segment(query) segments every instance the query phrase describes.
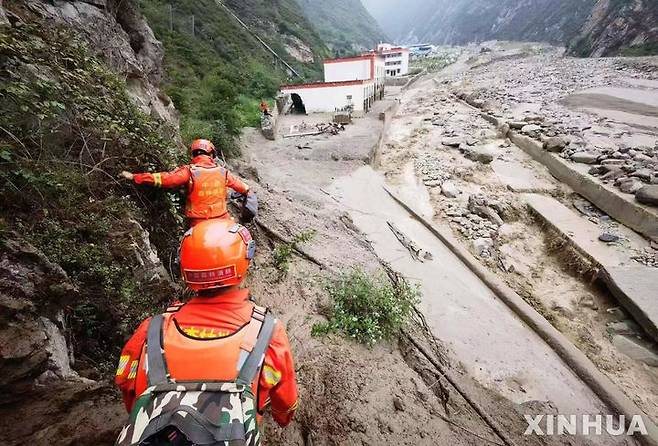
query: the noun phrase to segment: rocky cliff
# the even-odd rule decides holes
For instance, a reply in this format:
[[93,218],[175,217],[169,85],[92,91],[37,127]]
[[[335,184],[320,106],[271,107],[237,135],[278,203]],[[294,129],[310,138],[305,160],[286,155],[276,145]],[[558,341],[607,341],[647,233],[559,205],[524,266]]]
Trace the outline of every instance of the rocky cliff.
[[364,0],[364,3],[386,31],[398,41],[408,43],[461,44],[491,40],[541,41],[569,45],[571,53],[582,56],[597,56],[618,54],[631,47],[650,53],[656,51],[657,36],[656,25],[656,2],[651,0],[502,0],[495,2],[480,0],[415,0],[401,4],[392,0]]
[[346,53],[374,48],[377,43],[386,39],[385,34],[375,20],[364,7],[359,0],[334,0],[330,1],[318,0],[297,0],[306,16],[328,46],[338,54]]
[[120,346],[142,317],[170,301],[178,293],[160,257],[168,259],[175,251],[180,222],[171,199],[161,194],[143,193],[114,179],[120,169],[172,167],[178,155],[175,111],[166,95],[159,91],[163,50],[131,0],[101,0],[77,2],[27,0],[7,3],[0,10],[0,207],[0,427],[3,445],[111,444],[126,414],[110,380]]
[[651,0],[634,0],[630,1],[606,0],[598,0],[577,37],[572,40],[569,45],[569,53],[573,55],[584,56],[636,55],[638,56],[654,54],[658,54],[658,2]]

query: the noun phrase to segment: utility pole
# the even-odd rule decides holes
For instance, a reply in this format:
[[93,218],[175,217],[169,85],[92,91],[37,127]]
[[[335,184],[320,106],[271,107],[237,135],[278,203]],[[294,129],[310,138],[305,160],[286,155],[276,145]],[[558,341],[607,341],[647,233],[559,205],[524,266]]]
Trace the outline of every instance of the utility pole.
[[173,30],[173,7],[171,3],[167,6],[169,6],[169,31],[172,32]]

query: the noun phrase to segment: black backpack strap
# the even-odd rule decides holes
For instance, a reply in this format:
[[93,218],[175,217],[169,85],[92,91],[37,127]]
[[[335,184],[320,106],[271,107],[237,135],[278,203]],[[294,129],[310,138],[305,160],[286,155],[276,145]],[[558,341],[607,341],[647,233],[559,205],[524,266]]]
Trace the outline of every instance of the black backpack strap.
[[241,385],[250,386],[254,379],[264,359],[266,350],[270,344],[275,326],[276,319],[271,313],[267,312],[264,317],[261,329],[254,346],[240,370],[236,382]]
[[162,341],[162,337],[164,318],[161,314],[152,318],[149,324],[147,335],[147,343],[146,347],[147,361],[147,376],[149,386],[160,384],[168,382],[168,374]]

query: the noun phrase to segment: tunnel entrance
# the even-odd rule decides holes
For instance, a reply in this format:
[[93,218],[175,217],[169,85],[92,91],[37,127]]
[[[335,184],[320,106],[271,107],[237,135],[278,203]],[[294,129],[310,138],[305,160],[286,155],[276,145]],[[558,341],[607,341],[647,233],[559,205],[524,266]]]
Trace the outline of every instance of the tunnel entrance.
[[302,99],[297,93],[292,93],[291,95],[291,99],[293,104],[291,108],[291,113],[298,114],[307,114],[306,109]]

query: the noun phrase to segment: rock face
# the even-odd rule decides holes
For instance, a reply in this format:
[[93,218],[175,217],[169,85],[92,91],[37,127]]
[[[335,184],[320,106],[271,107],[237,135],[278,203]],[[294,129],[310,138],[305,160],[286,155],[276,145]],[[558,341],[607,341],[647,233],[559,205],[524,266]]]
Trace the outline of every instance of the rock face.
[[395,0],[365,0],[364,4],[387,32],[395,40],[414,43],[461,44],[491,40],[546,41],[553,43],[568,44],[571,55],[586,56],[608,56],[618,54],[626,47],[657,52],[658,32],[656,28],[658,4],[653,0],[616,1],[609,0],[501,0],[494,2],[487,0],[414,0],[402,2]]
[[162,45],[156,38],[145,20],[138,11],[136,3],[132,1],[125,2],[120,0],[101,0],[93,2],[45,2],[29,0],[26,3],[30,9],[46,19],[74,30],[87,40],[90,48],[120,75],[125,78],[129,92],[143,111],[171,123],[177,123],[176,113],[171,100],[158,88],[163,74],[162,67],[164,52]]
[[653,0],[637,0],[625,2],[610,0],[598,0],[579,35],[571,41],[568,51],[571,55],[597,57],[624,54],[634,55],[655,54],[658,50],[658,29],[654,26],[658,21],[658,4]]
[[[0,376],[0,427],[6,439],[14,440],[19,444],[47,445],[52,444],[93,444],[114,437],[122,422],[124,411],[111,386],[80,377],[72,368],[72,355],[66,339],[67,327],[63,309],[75,303],[78,291],[61,268],[51,262],[39,251],[13,233],[12,239],[2,241],[2,254],[0,258]],[[94,411],[87,410],[91,399],[96,401]],[[49,429],[46,436],[43,429]],[[68,428],[75,425],[76,429]]]
[[[164,305],[176,296],[176,290],[142,224],[157,229],[156,221],[172,221],[166,207],[152,217],[146,207],[132,209],[128,199],[110,207],[107,201],[90,198],[100,212],[85,217],[104,215],[113,209],[112,222],[99,233],[91,233],[74,247],[95,249],[104,255],[76,257],[86,273],[95,267],[107,270],[105,277],[120,277],[129,289],[116,300],[107,300],[108,289],[125,291],[122,286],[102,283],[98,276],[89,275],[87,279],[75,276],[81,268],[73,268],[59,253],[67,250],[51,249],[39,236],[49,234],[48,240],[61,241],[42,227],[22,231],[0,230],[0,430],[3,434],[3,444],[14,445],[25,444],[40,445],[65,444],[87,445],[110,444],[127,416],[114,386],[108,380],[118,352],[102,343],[91,346],[89,331],[96,330],[102,340],[113,339],[106,344],[116,347],[139,317],[127,317],[138,303],[126,297],[142,297],[149,311]],[[175,110],[158,86],[162,72],[163,50],[139,13],[135,1],[94,0],[87,2],[45,2],[27,0],[6,5],[0,16],[7,18],[13,29],[30,29],[34,24],[46,23],[63,28],[82,40],[120,76],[126,80],[129,95],[145,112],[176,125]],[[63,230],[69,222],[61,223],[44,208],[45,222]],[[105,265],[87,259],[111,258]],[[160,235],[161,246],[170,238]],[[122,103],[128,103],[121,89]],[[72,237],[65,246],[71,250]],[[96,353],[96,358],[84,357]],[[62,187],[62,194],[70,192]]]

